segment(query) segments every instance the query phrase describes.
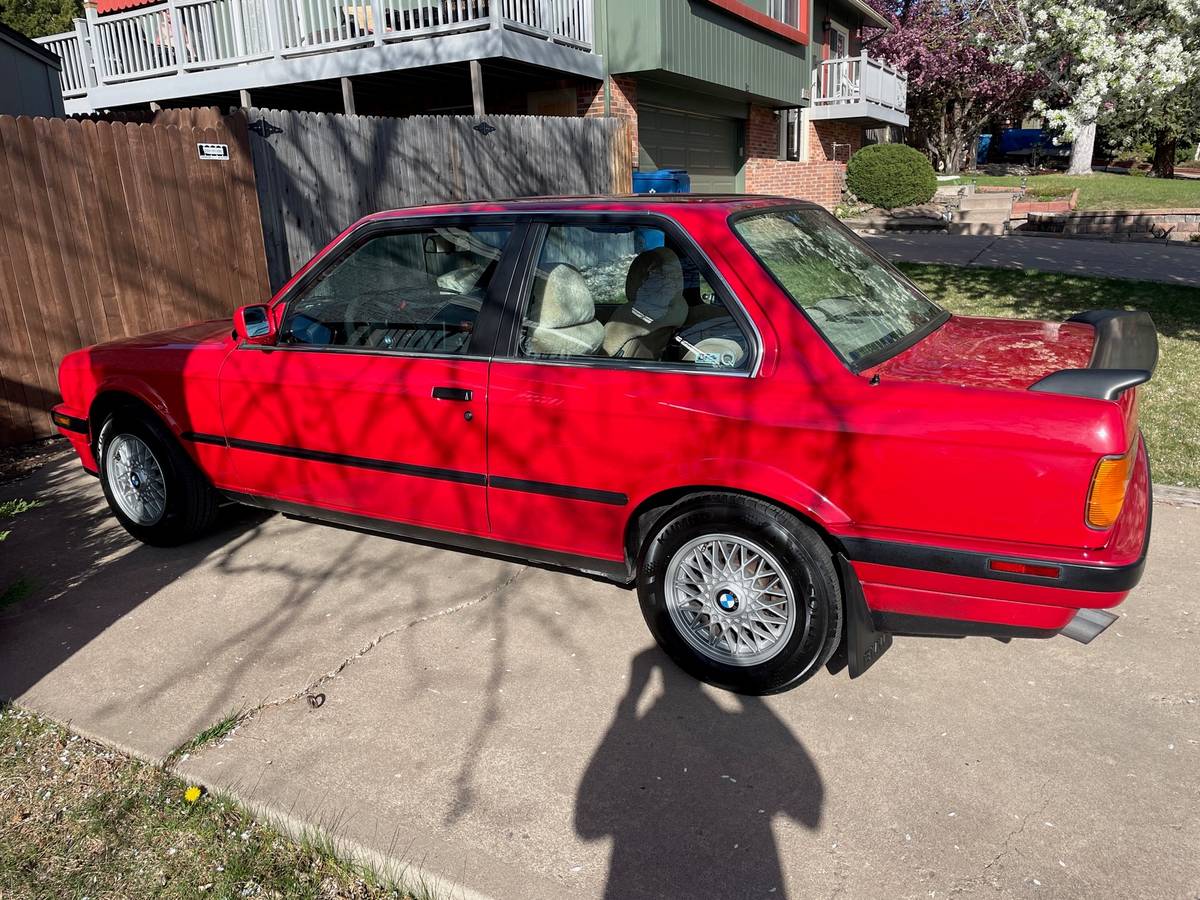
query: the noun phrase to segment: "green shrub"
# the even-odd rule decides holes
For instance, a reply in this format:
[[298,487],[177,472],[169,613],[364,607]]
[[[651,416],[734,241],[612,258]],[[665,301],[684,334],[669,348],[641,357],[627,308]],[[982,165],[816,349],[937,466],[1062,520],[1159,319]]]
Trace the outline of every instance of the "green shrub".
[[860,200],[885,209],[889,209],[928,202],[936,191],[937,183],[932,166],[926,157],[914,148],[899,144],[880,144],[864,147],[852,156],[847,167],[847,188]]

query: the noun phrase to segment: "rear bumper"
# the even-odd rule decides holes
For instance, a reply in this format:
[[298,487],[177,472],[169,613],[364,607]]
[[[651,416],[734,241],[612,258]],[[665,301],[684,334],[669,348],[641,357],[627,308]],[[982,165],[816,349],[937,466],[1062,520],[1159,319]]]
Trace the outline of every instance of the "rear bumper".
[[[1151,492],[1149,466],[1144,443],[1139,436],[1138,459],[1122,512],[1103,550],[1081,552],[1070,559],[1002,555],[905,543],[843,538],[843,544],[877,628],[890,633],[935,636],[1050,637],[1066,630],[1069,636],[1085,635],[1090,629],[1085,622],[1076,621],[1081,610],[1102,610],[1118,606],[1138,583],[1143,573],[1151,526]],[[1053,576],[994,570],[995,563],[1031,565],[1055,572]]]

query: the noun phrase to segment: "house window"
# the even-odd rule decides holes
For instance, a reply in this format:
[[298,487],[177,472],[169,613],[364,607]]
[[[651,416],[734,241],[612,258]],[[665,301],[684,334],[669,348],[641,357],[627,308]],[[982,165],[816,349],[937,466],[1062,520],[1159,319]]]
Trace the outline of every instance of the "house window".
[[794,28],[800,28],[799,14],[800,8],[800,0],[770,0],[770,13],[771,17]]

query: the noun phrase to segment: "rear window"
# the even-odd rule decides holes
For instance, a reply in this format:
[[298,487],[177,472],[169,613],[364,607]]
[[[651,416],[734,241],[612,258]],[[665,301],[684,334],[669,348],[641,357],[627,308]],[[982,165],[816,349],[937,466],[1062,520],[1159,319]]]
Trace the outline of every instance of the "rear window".
[[736,218],[732,228],[840,355],[855,370],[866,368],[901,351],[946,321],[950,315],[882,261],[823,212],[811,209],[781,208]]

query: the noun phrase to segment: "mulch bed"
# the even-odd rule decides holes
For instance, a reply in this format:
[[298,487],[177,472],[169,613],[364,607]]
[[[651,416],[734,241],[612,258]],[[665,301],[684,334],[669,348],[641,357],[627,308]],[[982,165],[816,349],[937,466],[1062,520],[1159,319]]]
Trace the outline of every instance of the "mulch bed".
[[5,484],[24,478],[42,466],[58,453],[68,448],[68,444],[65,438],[57,436],[6,447],[0,447],[0,484]]

